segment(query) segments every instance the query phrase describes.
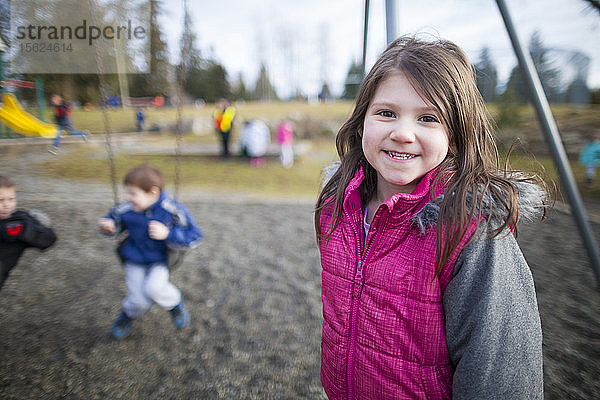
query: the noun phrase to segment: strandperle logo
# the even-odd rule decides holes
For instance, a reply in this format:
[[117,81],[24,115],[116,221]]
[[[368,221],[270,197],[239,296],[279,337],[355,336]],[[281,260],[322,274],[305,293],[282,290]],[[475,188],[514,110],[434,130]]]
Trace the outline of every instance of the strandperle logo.
[[43,0],[11,0],[11,25],[9,58],[11,73],[48,74],[125,74],[150,73],[151,0]]
[[101,27],[90,24],[84,19],[81,24],[74,28],[71,26],[41,26],[37,25],[17,26],[15,38],[19,40],[36,40],[40,41],[49,40],[71,40],[76,39],[83,40],[87,40],[89,46],[93,45],[94,41],[102,38],[109,40],[117,39],[118,40],[125,39],[130,40],[135,39],[142,40],[146,39],[146,29],[141,25],[133,26],[131,20],[128,20],[126,25],[108,26]]

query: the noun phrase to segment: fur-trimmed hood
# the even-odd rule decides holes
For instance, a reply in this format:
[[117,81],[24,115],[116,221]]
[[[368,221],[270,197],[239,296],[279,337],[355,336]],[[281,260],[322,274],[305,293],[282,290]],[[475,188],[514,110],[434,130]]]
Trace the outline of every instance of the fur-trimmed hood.
[[[536,184],[518,180],[519,176],[515,176],[514,184],[516,185],[517,189],[519,216],[519,221],[532,221],[543,215],[546,206],[545,202],[547,195],[543,188]],[[422,234],[429,228],[436,225],[439,217],[440,205],[446,194],[441,194],[428,203],[411,218],[412,222],[419,227]],[[489,221],[493,224],[501,223],[506,216],[505,210],[500,201],[488,192],[480,203],[482,208],[483,213],[489,215]],[[329,181],[340,166],[340,162],[336,161],[323,168],[321,184],[322,188]],[[467,210],[471,210],[473,206],[473,195],[471,191],[467,196]]]
[[[544,214],[546,194],[540,186],[532,183],[515,180],[514,182],[518,190],[517,194],[519,215],[519,221],[532,221]],[[444,198],[445,193],[436,197],[436,199],[428,203],[418,212],[410,219],[419,227],[421,232],[432,226],[436,225],[439,215],[440,205]],[[489,192],[484,195],[481,205],[483,214],[489,214],[489,221],[494,225],[501,223],[506,216],[505,211],[498,199],[493,196]],[[473,206],[473,195],[472,191],[467,194],[467,210],[471,211]]]

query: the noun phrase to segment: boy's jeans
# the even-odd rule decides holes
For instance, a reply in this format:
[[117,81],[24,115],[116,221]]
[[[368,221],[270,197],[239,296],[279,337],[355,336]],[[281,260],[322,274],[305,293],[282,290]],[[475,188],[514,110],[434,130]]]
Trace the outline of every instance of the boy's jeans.
[[85,132],[83,131],[74,129],[70,121],[65,121],[63,125],[58,125],[57,135],[55,137],[53,141],[53,147],[57,148],[59,147],[61,138],[63,131],[67,131],[71,136],[76,136],[85,137]]
[[131,318],[136,318],[142,315],[155,303],[168,310],[172,309],[181,302],[181,292],[169,280],[169,271],[165,263],[160,263],[145,265],[126,262],[125,267],[126,282],[128,291],[127,296],[123,301],[123,311]]

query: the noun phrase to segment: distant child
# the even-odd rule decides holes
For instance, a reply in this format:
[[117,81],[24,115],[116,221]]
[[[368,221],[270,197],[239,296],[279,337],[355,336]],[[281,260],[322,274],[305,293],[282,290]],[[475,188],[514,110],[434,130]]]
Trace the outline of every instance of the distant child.
[[163,189],[163,178],[160,170],[149,164],[143,164],[132,169],[125,175],[124,182],[127,201],[111,209],[108,215],[99,221],[100,230],[106,234],[115,234],[126,231],[128,236],[118,248],[118,253],[124,264],[127,289],[127,296],[122,303],[122,311],[112,325],[111,333],[117,340],[127,336],[131,329],[132,321],[141,316],[155,303],[170,311],[173,322],[178,329],[189,324],[190,316],[184,304],[181,292],[169,280],[168,254],[170,248],[194,247],[202,237],[202,233],[185,207],[168,196]]
[[323,315],[321,380],[329,399],[543,399],[542,333],[532,275],[515,239],[518,220],[544,211],[545,191],[525,174],[500,170],[492,130],[484,102],[477,89],[472,66],[463,51],[450,41],[426,41],[404,36],[389,44],[364,80],[357,97],[355,109],[336,137],[340,163],[327,179],[316,203],[315,226],[321,254]]
[[16,265],[24,250],[30,247],[34,247],[44,250],[53,245],[56,240],[56,236],[50,225],[50,220],[47,215],[37,210],[26,211],[17,209],[16,186],[12,180],[4,176],[0,176],[0,289],[10,272]]
[[137,132],[141,132],[144,130],[145,124],[145,116],[142,108],[141,107],[137,107],[136,112],[136,122]]
[[54,119],[58,127],[57,134],[53,141],[53,145],[48,151],[53,154],[57,154],[60,143],[62,132],[66,131],[72,136],[80,136],[84,141],[88,141],[87,133],[84,131],[74,129],[71,123],[70,116],[71,109],[70,104],[57,94],[51,95],[51,103],[55,106]]
[[215,125],[215,128],[221,142],[222,159],[228,159],[230,154],[229,149],[229,145],[231,133],[233,130],[234,122],[236,114],[236,110],[234,106],[230,104],[228,100],[224,99],[220,99],[217,103],[215,111],[213,113],[213,121]]
[[293,144],[293,139],[294,133],[292,124],[288,120],[283,120],[277,127],[276,135],[277,141],[280,146],[280,159],[281,163],[285,168],[289,168],[293,166],[294,159]]
[[579,162],[585,167],[585,173],[586,179],[585,184],[587,187],[591,187],[596,174],[596,170],[600,165],[600,140],[598,140],[596,136],[592,135],[588,135],[586,142],[580,154]]
[[250,120],[245,122],[240,135],[240,145],[242,149],[242,155],[250,157],[250,165],[253,167],[264,167],[266,164],[265,156],[270,142],[270,131],[268,126],[261,120]]

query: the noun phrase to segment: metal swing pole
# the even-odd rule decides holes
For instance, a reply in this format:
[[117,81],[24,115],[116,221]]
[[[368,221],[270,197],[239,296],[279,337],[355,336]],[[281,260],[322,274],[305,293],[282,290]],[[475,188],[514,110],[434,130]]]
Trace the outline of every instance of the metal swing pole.
[[366,73],[366,57],[368,37],[368,26],[370,6],[370,0],[365,0],[364,13],[363,37],[362,60],[361,66],[362,70],[361,81],[364,80]]
[[388,45],[397,38],[396,14],[396,0],[385,0],[386,18],[386,37]]
[[540,80],[530,55],[523,47],[519,39],[513,24],[508,10],[503,0],[496,0],[500,12],[515,52],[529,92],[531,100],[534,106],[543,131],[552,154],[557,170],[570,205],[589,257],[592,264],[598,285],[600,286],[600,257],[598,245],[594,237],[569,164],[559,133]]

